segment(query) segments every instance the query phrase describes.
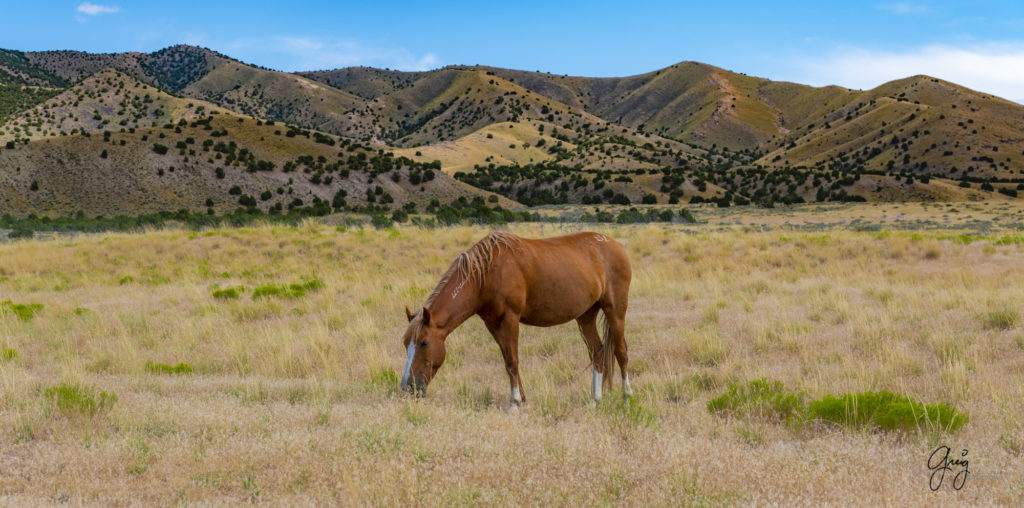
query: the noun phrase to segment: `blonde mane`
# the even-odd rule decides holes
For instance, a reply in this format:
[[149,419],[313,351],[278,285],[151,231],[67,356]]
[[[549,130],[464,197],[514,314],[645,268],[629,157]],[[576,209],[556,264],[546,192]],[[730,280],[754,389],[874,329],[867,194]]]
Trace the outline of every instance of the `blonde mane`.
[[501,246],[512,248],[519,243],[520,238],[508,232],[492,232],[464,252],[460,253],[428,297],[424,306],[429,307],[441,293],[443,289],[453,277],[458,277],[461,282],[453,292],[453,298],[468,283],[475,280],[477,286],[482,286],[486,272],[495,254]]

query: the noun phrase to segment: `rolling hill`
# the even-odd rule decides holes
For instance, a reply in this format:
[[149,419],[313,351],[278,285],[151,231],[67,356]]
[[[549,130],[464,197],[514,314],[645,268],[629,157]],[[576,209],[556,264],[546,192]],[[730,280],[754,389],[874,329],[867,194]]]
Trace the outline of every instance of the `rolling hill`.
[[[927,76],[912,76],[868,90],[808,86],[756,78],[695,62],[684,62],[645,74],[618,78],[588,78],[478,66],[451,66],[427,72],[406,72],[359,67],[290,74],[250,65],[204,48],[180,45],[149,53],[92,54],[74,51],[23,52],[0,49],[0,210],[17,213],[130,213],[181,208],[219,212],[237,207],[241,196],[272,195],[254,206],[266,210],[324,202],[345,189],[347,206],[384,208],[376,196],[388,195],[387,208],[469,195],[500,195],[499,204],[682,202],[714,200],[722,204],[771,204],[817,200],[947,200],[1014,197],[1024,182],[1024,106]],[[229,166],[220,162],[230,154],[214,150],[220,143],[236,152]],[[371,160],[390,170],[362,172]],[[421,175],[429,169],[437,177],[424,186]],[[168,147],[166,154],[155,153],[154,143]]]
[[489,195],[452,179],[431,164],[423,164],[346,139],[237,114],[210,103],[170,95],[121,72],[106,68],[84,79],[58,95],[21,114],[0,127],[0,209],[8,213],[51,215],[78,213],[89,215],[137,214],[183,209],[222,213],[249,206],[271,213],[323,204],[329,208],[422,205],[433,199],[450,200],[458,196]]

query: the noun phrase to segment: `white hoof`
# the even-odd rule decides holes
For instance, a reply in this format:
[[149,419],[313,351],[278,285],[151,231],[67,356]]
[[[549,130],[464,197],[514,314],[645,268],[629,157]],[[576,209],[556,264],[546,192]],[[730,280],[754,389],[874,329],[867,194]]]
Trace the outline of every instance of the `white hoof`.
[[511,388],[510,402],[510,406],[514,405],[515,406],[521,405],[523,401],[520,393],[518,387]]

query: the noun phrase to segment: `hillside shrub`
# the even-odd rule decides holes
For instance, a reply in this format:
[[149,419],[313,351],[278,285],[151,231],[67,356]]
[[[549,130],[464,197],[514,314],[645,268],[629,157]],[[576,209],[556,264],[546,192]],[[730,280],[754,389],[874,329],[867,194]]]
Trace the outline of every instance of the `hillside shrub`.
[[8,233],[8,239],[26,239],[35,237],[35,232],[33,230],[21,225],[17,226]]
[[693,224],[697,222],[696,219],[688,209],[682,207],[677,213],[678,216],[686,222]]
[[371,223],[375,229],[384,229],[388,228],[393,227],[394,223],[391,217],[389,217],[383,214],[376,214],[371,217]]

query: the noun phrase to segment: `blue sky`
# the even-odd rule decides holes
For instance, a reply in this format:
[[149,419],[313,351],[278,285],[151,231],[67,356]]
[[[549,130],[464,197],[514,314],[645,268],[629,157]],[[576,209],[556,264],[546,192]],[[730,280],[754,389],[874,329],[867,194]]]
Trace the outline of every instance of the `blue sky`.
[[889,80],[922,72],[1024,103],[1024,1],[925,1],[835,2],[787,1],[681,2],[527,1],[511,3],[479,2],[327,2],[206,1],[152,2],[108,0],[84,1],[9,2],[0,25],[0,47],[24,50],[73,49],[95,52],[150,51],[178,43],[202,45],[253,64],[289,71],[364,65],[411,70],[429,69],[451,64],[478,64],[583,76],[622,76],[650,71],[684,60],[696,60],[752,75],[817,85],[837,84],[853,88],[870,88]]

